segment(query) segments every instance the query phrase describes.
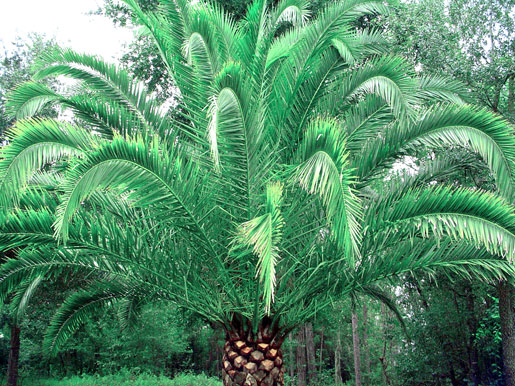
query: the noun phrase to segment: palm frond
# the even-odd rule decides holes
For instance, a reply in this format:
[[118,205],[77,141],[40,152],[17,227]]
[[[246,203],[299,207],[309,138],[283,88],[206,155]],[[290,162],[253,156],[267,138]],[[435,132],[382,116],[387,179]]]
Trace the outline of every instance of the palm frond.
[[336,121],[320,120],[314,122],[308,129],[297,155],[300,165],[295,169],[294,179],[309,193],[318,195],[323,202],[326,214],[337,241],[344,250],[352,266],[359,256],[361,234],[360,225],[361,211],[359,201],[352,191],[351,187],[354,181],[352,171],[349,167],[345,150],[345,140],[341,133],[341,129]]
[[7,95],[6,108],[6,112],[7,116],[18,119],[23,119],[35,117],[37,115],[45,108],[62,100],[62,96],[52,90],[45,85],[30,81],[28,82],[22,83],[15,88]]
[[36,171],[40,170],[51,163],[67,157],[77,156],[96,147],[100,139],[81,128],[66,123],[50,120],[31,119],[17,122],[15,126],[8,132],[9,144],[2,148],[0,166],[0,206],[5,209],[10,206],[12,200],[17,198]]
[[465,85],[457,80],[448,78],[441,76],[436,76],[424,76],[420,78],[419,83],[420,88],[416,96],[424,103],[429,102],[433,104],[439,102],[447,102],[455,104],[463,104],[468,99],[470,94]]
[[15,315],[15,320],[19,323],[25,314],[30,301],[42,282],[44,278],[41,276],[36,276],[34,279],[26,280],[16,289],[15,295],[12,299],[10,303],[10,311],[12,315]]
[[258,259],[256,270],[256,274],[263,285],[263,295],[265,302],[265,311],[270,315],[271,306],[274,301],[274,295],[276,283],[276,267],[280,258],[279,253],[279,244],[282,238],[282,229],[284,225],[284,221],[280,210],[282,198],[282,185],[278,182],[267,185],[265,214],[242,224],[238,228],[235,243],[235,248],[247,247],[251,248]]
[[67,298],[63,304],[54,315],[45,334],[43,342],[43,352],[50,354],[55,355],[59,349],[80,326],[91,316],[97,314],[106,308],[112,306],[120,300],[124,298],[130,293],[130,286],[121,284],[110,283],[106,285],[102,283],[98,283],[91,288],[77,292]]
[[512,206],[505,201],[499,196],[489,193],[464,189],[454,189],[438,186],[432,188],[418,189],[405,193],[396,201],[392,197],[379,200],[375,206],[370,208],[369,216],[369,225],[375,236],[384,232],[389,234],[389,242],[416,235],[424,237],[434,236],[438,238],[449,237],[455,240],[465,240],[478,248],[483,247],[490,253],[513,259],[515,250],[515,217]]
[[141,137],[131,140],[116,137],[113,141],[98,148],[96,152],[90,154],[69,173],[63,186],[64,194],[62,202],[57,211],[56,230],[56,235],[66,241],[70,222],[74,214],[80,207],[82,202],[92,194],[95,190],[110,187],[116,187],[120,189],[120,193],[127,192],[130,198],[135,200],[134,205],[142,207],[154,206],[164,211],[169,220],[189,229],[195,229],[194,234],[198,234],[205,243],[211,246],[211,242],[206,240],[204,231],[198,222],[200,218],[199,208],[195,206],[193,197],[200,194],[202,186],[202,177],[198,168],[192,162],[182,158],[173,156],[173,152],[160,146],[156,138],[149,144]]
[[515,142],[510,125],[503,119],[485,110],[465,105],[458,106],[434,107],[426,112],[419,121],[412,126],[402,126],[394,125],[380,137],[368,143],[362,150],[362,155],[353,165],[364,180],[375,173],[380,169],[388,169],[387,165],[411,150],[426,146],[437,148],[452,146],[458,146],[466,148],[479,155],[489,167],[495,178],[499,190],[505,197],[510,198],[514,190],[513,184],[514,178],[514,156],[513,152]]

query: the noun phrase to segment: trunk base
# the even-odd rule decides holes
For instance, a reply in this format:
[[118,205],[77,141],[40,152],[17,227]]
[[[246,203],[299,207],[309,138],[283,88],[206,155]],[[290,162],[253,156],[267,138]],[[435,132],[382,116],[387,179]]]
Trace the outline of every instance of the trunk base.
[[254,342],[243,339],[232,338],[227,340],[224,348],[222,378],[224,386],[283,386],[284,382],[283,355],[279,344],[273,342],[259,341]]

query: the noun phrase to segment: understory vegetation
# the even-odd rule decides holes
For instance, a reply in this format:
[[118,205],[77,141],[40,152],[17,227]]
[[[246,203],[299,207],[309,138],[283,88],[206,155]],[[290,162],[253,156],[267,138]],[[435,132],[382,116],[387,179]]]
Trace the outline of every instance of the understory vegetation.
[[128,371],[120,371],[117,375],[103,376],[104,377],[90,375],[66,377],[60,380],[54,379],[46,379],[33,380],[29,379],[21,381],[19,386],[221,386],[221,382],[217,379],[199,375],[192,375],[188,374],[178,375],[172,379],[163,376],[159,376],[143,374],[134,374]]

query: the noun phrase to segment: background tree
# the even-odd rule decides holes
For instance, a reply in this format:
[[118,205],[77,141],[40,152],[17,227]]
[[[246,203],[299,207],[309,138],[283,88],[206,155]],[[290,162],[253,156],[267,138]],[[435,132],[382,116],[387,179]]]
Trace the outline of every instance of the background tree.
[[501,113],[511,119],[514,93],[509,91],[515,66],[514,23],[513,13],[515,6],[515,2],[502,0],[496,1],[454,0],[447,2],[440,0],[422,0],[401,3],[395,7],[395,12],[391,14],[387,20],[387,25],[392,41],[398,52],[418,66],[420,71],[430,74],[444,73],[458,79],[468,85],[478,103]]
[[[392,41],[400,53],[409,58],[425,73],[444,73],[459,79],[468,85],[476,102],[501,113],[508,119],[513,121],[515,95],[513,91],[515,67],[514,22],[513,14],[515,7],[515,1],[491,1],[487,2],[463,0],[455,0],[448,2],[437,0],[426,1],[414,1],[399,5],[389,19],[388,26],[391,33]],[[515,384],[515,345],[512,300],[514,296],[512,286],[500,282],[498,288],[502,318],[506,381],[509,386]],[[482,189],[489,187],[481,184]]]
[[11,47],[8,48],[4,46],[4,51],[0,57],[0,136],[2,136],[6,129],[13,123],[12,119],[7,116],[5,109],[5,102],[7,93],[17,85],[25,81],[29,80],[35,71],[34,66],[35,59],[44,52],[55,46],[54,42],[45,38],[46,37],[35,34],[29,36],[28,42],[20,38],[13,42]]

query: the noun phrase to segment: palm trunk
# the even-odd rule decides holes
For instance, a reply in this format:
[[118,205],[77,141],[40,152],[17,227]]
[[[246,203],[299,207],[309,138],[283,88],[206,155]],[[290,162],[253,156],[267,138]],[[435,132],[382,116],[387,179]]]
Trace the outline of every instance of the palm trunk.
[[19,353],[20,349],[20,327],[14,322],[11,328],[11,333],[9,353],[8,363],[7,378],[7,386],[17,386],[18,374]]
[[354,360],[355,380],[355,386],[361,386],[361,366],[360,349],[357,314],[353,306],[352,317],[352,325],[353,347]]
[[503,358],[505,382],[505,386],[515,386],[515,318],[513,296],[513,290],[512,285],[504,281],[498,285],[499,297],[499,310],[501,330]]
[[282,341],[264,338],[253,340],[242,337],[233,337],[227,337],[224,348],[222,378],[224,386],[282,386],[284,382],[283,354],[281,350],[281,345]]

